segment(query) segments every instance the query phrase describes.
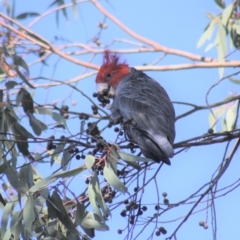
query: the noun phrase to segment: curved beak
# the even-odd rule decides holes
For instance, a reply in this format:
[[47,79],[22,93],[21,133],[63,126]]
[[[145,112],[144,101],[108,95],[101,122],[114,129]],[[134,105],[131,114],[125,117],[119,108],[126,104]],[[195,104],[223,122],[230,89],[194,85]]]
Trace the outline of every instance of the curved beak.
[[109,85],[106,83],[97,83],[97,92],[99,93],[103,91],[104,89],[108,89]]
[[97,83],[97,92],[100,93],[104,90],[104,89],[109,89],[108,96],[111,98],[113,98],[115,96],[115,92],[116,92],[114,88],[112,87],[110,87],[110,90],[109,87],[108,83]]

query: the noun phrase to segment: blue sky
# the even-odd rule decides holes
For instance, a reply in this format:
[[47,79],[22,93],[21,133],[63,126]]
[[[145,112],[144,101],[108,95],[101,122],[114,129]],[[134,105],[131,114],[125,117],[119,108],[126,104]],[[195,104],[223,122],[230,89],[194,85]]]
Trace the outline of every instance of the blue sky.
[[[138,34],[155,41],[165,46],[215,58],[217,56],[214,48],[207,53],[203,52],[206,46],[196,49],[197,42],[208,22],[206,15],[207,11],[218,15],[220,11],[214,1],[193,1],[189,0],[181,1],[150,0],[146,1],[133,0],[129,1],[109,1],[101,1],[102,5],[121,21]],[[188,196],[202,185],[210,180],[213,172],[221,162],[226,143],[210,146],[194,147],[177,155],[171,160],[172,166],[164,166],[158,175],[157,179],[160,193],[167,191],[170,202],[175,203]],[[51,14],[34,25],[31,29],[54,43],[54,36],[64,37],[70,42],[89,43],[98,31],[97,23],[102,22],[104,18],[91,3],[86,2],[78,5],[78,16],[76,20],[72,13],[72,8],[68,8],[68,22],[60,12],[58,27],[55,14]],[[161,83],[167,91],[172,101],[190,102],[199,105],[206,105],[205,98],[206,93],[211,86],[219,80],[218,69],[196,69],[192,70],[169,71],[163,72],[147,72],[147,74]],[[222,198],[216,200],[218,230],[217,231],[218,240],[235,239],[240,235],[239,224],[240,207],[238,203],[240,195],[239,189]],[[65,99],[64,103],[70,106],[71,111],[82,112],[87,111],[91,104],[78,93],[65,86],[57,88],[38,89],[34,91],[34,98],[36,102],[44,104]],[[43,76],[65,81],[80,75],[85,70],[81,67],[55,57],[50,58],[50,66],[42,68],[39,64],[30,67],[31,77]],[[176,142],[207,133],[209,126],[208,119],[209,111],[201,111],[176,122]],[[199,221],[204,221],[206,217],[206,210],[193,215],[177,234],[178,239],[184,239],[207,240],[212,239],[211,220],[209,216],[209,229],[205,230],[198,225]],[[214,103],[222,100],[239,91],[239,86],[225,80],[212,90],[209,96],[209,102]],[[125,220],[119,217],[119,212],[115,211],[108,223],[110,227],[110,232],[97,232],[95,239],[123,239],[123,235],[117,235],[117,229],[125,227]],[[25,12],[42,12],[47,10],[51,1],[36,1],[22,0],[16,2],[16,15]],[[101,41],[104,45],[111,43],[113,38],[135,41],[108,19],[106,19],[107,29],[102,32]],[[121,59],[125,59],[130,66],[138,66],[144,64],[150,64],[162,55],[162,53],[144,53],[140,54],[123,54]],[[238,179],[239,175],[240,164],[238,160],[239,153],[238,151],[225,175],[219,182],[219,187],[224,187]],[[95,76],[80,81],[76,86],[90,96],[95,90]],[[160,221],[165,222],[185,215],[191,206],[186,205],[180,209],[176,209],[162,216]],[[162,65],[186,63],[191,61],[175,56],[167,56],[158,64]],[[144,202],[154,202],[154,186],[150,186],[146,190]],[[178,222],[172,222],[168,224],[160,223],[171,233],[176,227]],[[78,119],[74,123],[67,125],[72,133],[80,128]],[[175,105],[176,115],[182,113],[190,108]],[[146,229],[139,239],[147,239],[153,226]],[[129,44],[117,43],[109,48],[129,48]],[[103,58],[99,55],[92,61],[100,65]],[[87,61],[91,59],[91,54],[78,57]],[[115,137],[112,133],[107,135],[108,141],[114,141]],[[231,55],[232,59],[240,59],[237,52]],[[26,27],[32,19],[21,21]],[[226,69],[224,74],[232,73],[234,69]],[[27,63],[31,63],[35,58],[26,58]],[[146,217],[153,212],[149,211],[143,216]],[[199,209],[207,206],[204,202]],[[47,171],[42,171],[43,175],[48,175]],[[41,120],[46,121],[44,117],[38,116]],[[70,105],[73,100],[78,104]],[[154,208],[154,206],[148,206],[149,210]],[[77,166],[79,161],[71,166]],[[78,181],[84,181],[79,176]],[[47,82],[39,81],[39,84]],[[50,175],[52,170],[48,170]]]

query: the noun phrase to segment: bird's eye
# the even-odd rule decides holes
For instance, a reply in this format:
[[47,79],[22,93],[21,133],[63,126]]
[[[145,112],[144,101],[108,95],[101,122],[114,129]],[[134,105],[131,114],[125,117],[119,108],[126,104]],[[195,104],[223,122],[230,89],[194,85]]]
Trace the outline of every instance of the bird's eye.
[[109,80],[110,80],[110,79],[112,75],[111,73],[107,73],[106,75],[106,79]]

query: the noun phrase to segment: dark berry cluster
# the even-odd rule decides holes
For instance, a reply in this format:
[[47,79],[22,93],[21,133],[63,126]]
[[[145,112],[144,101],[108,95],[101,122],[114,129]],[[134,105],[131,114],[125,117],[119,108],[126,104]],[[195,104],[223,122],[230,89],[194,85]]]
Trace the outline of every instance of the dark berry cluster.
[[69,112],[69,107],[67,105],[63,105],[60,110],[60,114],[66,119],[70,118],[69,117],[68,110]]
[[233,44],[236,49],[239,49],[240,47],[240,34],[235,30],[237,29],[232,29],[231,33],[231,37]]
[[208,229],[208,225],[207,222],[201,221],[199,222],[199,226],[203,227],[204,229]]
[[50,136],[48,139],[47,148],[47,150],[51,150],[56,148],[56,146],[57,145],[53,144],[53,140],[56,138],[54,136]]
[[82,120],[88,120],[89,118],[89,116],[88,115],[84,113],[80,113],[79,115],[79,119]]
[[97,105],[92,105],[91,107],[94,115],[98,114],[98,109]]
[[104,199],[105,202],[108,203],[112,203],[112,201],[116,194],[116,193],[115,189],[114,192],[111,187],[107,186],[105,186],[102,190],[102,195]]
[[93,93],[93,97],[97,97],[98,101],[101,102],[102,106],[107,106],[105,105],[110,103],[109,94],[109,89],[105,89],[101,92],[97,93]]
[[123,217],[124,217],[128,216],[129,220],[130,225],[131,224],[134,224],[134,221],[136,216],[141,216],[145,210],[146,211],[147,211],[147,207],[146,206],[142,206],[134,201],[129,202],[128,199],[123,202],[126,205],[124,211],[123,209],[121,213],[119,214]]
[[96,122],[88,122],[87,127],[88,127],[86,131],[87,134],[93,136],[97,139],[99,136],[100,132],[99,130]]
[[160,236],[161,234],[165,234],[163,235],[167,234],[167,230],[163,227],[159,227],[157,231],[155,233],[156,236]]

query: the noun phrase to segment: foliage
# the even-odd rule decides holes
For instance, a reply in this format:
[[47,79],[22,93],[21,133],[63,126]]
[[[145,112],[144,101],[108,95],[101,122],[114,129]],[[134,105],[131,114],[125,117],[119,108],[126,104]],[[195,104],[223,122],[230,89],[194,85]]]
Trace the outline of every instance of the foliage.
[[[177,116],[176,121],[201,110],[209,110],[209,130],[207,134],[175,143],[174,148],[179,150],[176,154],[194,146],[210,145],[237,140],[232,150],[227,157],[228,145],[220,167],[204,190],[197,191],[187,198],[175,204],[170,204],[166,193],[162,193],[162,201],[157,189],[158,201],[155,205],[155,212],[147,219],[142,220],[141,217],[148,208],[143,202],[144,189],[152,182],[157,186],[156,177],[162,166],[142,157],[138,147],[126,138],[121,126],[113,126],[108,122],[109,112],[104,106],[103,99],[91,97],[77,87],[75,83],[94,75],[100,66],[89,61],[80,59],[84,54],[102,54],[105,47],[101,42],[101,33],[108,30],[105,21],[98,23],[99,30],[90,43],[69,43],[61,38],[56,38],[54,43],[33,31],[31,27],[47,15],[56,14],[56,25],[60,24],[60,19],[69,20],[67,8],[72,7],[73,16],[78,17],[78,6],[87,1],[75,0],[55,0],[49,5],[50,9],[42,13],[34,12],[26,12],[16,15],[14,11],[15,3],[3,2],[5,11],[0,13],[2,30],[1,35],[0,62],[2,86],[0,93],[0,156],[0,169],[2,185],[2,192],[0,196],[0,205],[2,210],[1,225],[1,239],[89,239],[95,236],[95,231],[109,231],[108,223],[117,208],[121,209],[121,216],[126,219],[127,239],[136,239],[151,222],[155,224],[154,230],[149,234],[151,239],[155,235],[167,234],[166,227],[158,224],[158,218],[181,205],[187,204],[193,199],[197,199],[175,230],[168,239],[174,239],[179,229],[194,211],[200,202],[213,192],[232,160],[239,144],[240,131],[237,127],[240,96],[235,94],[215,104],[208,104],[208,94],[217,84],[226,79],[236,84],[240,81],[234,77],[239,71],[223,77],[224,68],[240,66],[240,62],[236,60],[227,61],[228,45],[232,45],[237,51],[240,46],[239,2],[235,1],[228,5],[221,1],[214,0],[220,8],[219,15],[208,14],[209,22],[197,44],[199,48],[214,38],[206,47],[205,52],[216,47],[218,59],[203,57],[187,52],[167,48],[151,40],[136,34],[120,22],[95,0],[88,0],[93,6],[104,15],[104,19],[108,18],[143,45],[135,44],[134,54],[143,51],[177,55],[196,62],[169,66],[151,65],[135,66],[140,70],[154,70],[158,71],[200,68],[218,68],[220,79],[206,94],[207,106],[202,106],[181,102],[174,103],[193,107],[189,111]],[[73,91],[82,95],[92,106],[85,112],[73,112],[63,101],[45,104],[33,95],[43,88],[55,87],[56,91],[61,87],[69,87]],[[37,64],[47,68],[50,64],[53,56],[88,69],[78,77],[65,82],[42,75],[34,78],[30,68]],[[56,167],[49,176],[42,176],[37,168],[48,168]],[[81,186],[81,192],[70,184],[76,180]],[[144,225],[138,234],[135,227],[140,222]],[[107,138],[109,131],[115,134],[116,140]],[[154,165],[156,168],[150,177],[146,175]],[[120,53],[129,50],[120,48],[111,50]],[[204,228],[209,228],[206,221],[199,223]],[[25,26],[23,21],[31,19],[31,23]],[[75,166],[76,160],[85,160],[79,165]],[[238,180],[230,189],[234,189],[239,182]],[[125,230],[119,229],[117,233],[122,234]],[[215,204],[213,199],[209,207]],[[72,125],[76,126],[72,133]]]

